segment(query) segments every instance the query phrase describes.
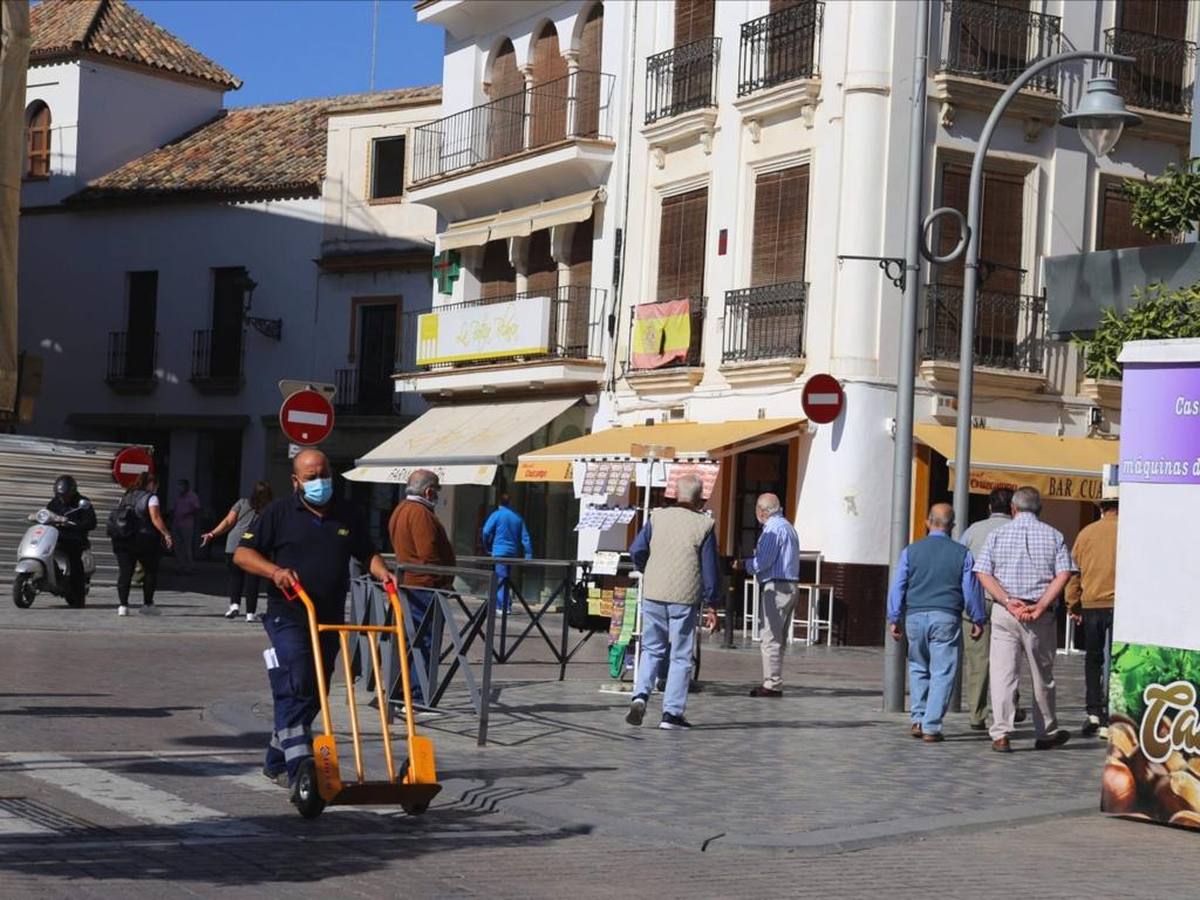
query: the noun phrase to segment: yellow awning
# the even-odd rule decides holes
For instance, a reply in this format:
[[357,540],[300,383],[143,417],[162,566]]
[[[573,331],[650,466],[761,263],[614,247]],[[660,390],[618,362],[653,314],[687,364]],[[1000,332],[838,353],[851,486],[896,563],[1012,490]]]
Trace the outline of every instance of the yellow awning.
[[582,192],[474,219],[453,223],[442,233],[437,236],[437,247],[439,251],[470,246],[481,246],[491,240],[529,235],[533,232],[560,225],[585,221],[592,216],[594,204],[605,201],[606,193],[603,188],[594,188]]
[[[1099,500],[1103,465],[1118,463],[1119,445],[1118,441],[1093,438],[1069,437],[988,429],[971,429],[971,493],[987,493],[998,487],[1034,486],[1048,499]],[[947,426],[919,424],[913,429],[916,439],[945,457],[951,468],[955,465],[955,428]]]
[[616,427],[577,438],[521,455],[517,473],[517,481],[570,481],[572,477],[571,462],[642,459],[648,446],[671,450],[669,459],[692,461],[714,461],[730,455],[799,436],[805,421],[801,418],[723,421],[711,423],[681,422]]

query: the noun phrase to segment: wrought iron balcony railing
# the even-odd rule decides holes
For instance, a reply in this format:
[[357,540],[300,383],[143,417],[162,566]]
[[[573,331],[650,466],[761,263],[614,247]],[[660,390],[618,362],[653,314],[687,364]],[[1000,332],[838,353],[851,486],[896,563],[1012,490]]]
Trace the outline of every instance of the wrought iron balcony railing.
[[461,173],[508,158],[535,152],[568,140],[591,139],[612,140],[612,100],[614,81],[613,75],[590,71],[579,71],[415,128],[411,180],[414,185]]
[[1113,28],[1106,31],[1106,51],[1135,57],[1136,63],[1115,66],[1115,73],[1122,96],[1129,105],[1157,111],[1189,116],[1192,112],[1192,97],[1196,66],[1197,44],[1187,40],[1161,37],[1134,31]]
[[157,357],[159,336],[157,332],[131,336],[127,331],[109,332],[108,345],[106,379],[110,384],[142,382],[153,384],[156,379]]
[[[1059,52],[1061,48],[1061,21],[1059,17],[1000,5],[984,0],[943,0],[941,51],[939,71],[971,77],[999,84],[1009,84],[1034,61]],[[1052,69],[1034,77],[1026,87],[1049,93],[1057,93],[1057,73]]]
[[731,363],[780,358],[796,359],[804,357],[804,327],[808,285],[800,280],[728,291],[725,298],[722,362]]
[[654,55],[647,59],[645,125],[693,110],[716,106],[717,72],[720,52],[721,38],[711,37],[691,42]]
[[[1044,370],[1046,335],[1046,300],[1044,295],[1026,295],[981,291],[977,295],[974,351],[976,366],[1039,374]],[[960,326],[963,297],[962,287],[955,285],[927,285],[925,295],[923,353],[925,360],[956,361],[960,358]]]
[[419,335],[419,316],[430,312],[445,313],[549,296],[551,300],[549,323],[545,352],[444,363],[421,365],[407,359],[401,369],[406,372],[418,372],[523,363],[533,359],[601,360],[607,291],[584,286],[562,286],[548,292],[532,291],[437,306],[430,310],[405,313],[404,334]]
[[689,297],[689,342],[686,351],[679,358],[660,366],[641,365],[636,357],[640,352],[636,344],[637,307],[631,307],[625,369],[627,373],[633,374],[670,368],[703,366],[703,335],[707,297]]
[[334,375],[335,391],[333,402],[336,411],[352,414],[367,415],[385,415],[393,412],[394,402],[394,384],[390,373],[368,372],[359,367],[336,369]]
[[739,53],[738,97],[745,96],[759,90],[802,78],[811,78],[819,74],[820,43],[825,5],[819,0],[807,1],[742,24]]
[[193,332],[192,372],[191,379],[195,384],[216,387],[239,387],[243,381],[244,343],[242,332],[238,330],[223,336],[209,330],[198,330]]

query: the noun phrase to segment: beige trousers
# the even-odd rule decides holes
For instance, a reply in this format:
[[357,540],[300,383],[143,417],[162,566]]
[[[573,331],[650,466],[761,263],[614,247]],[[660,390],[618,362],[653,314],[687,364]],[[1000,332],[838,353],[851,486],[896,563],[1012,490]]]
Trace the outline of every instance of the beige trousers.
[[1037,738],[1044,738],[1057,731],[1056,706],[1056,687],[1053,671],[1057,642],[1056,620],[1050,609],[1033,623],[1019,622],[1002,604],[993,604],[990,655],[990,689],[993,718],[990,734],[993,740],[1010,735],[1014,730],[1020,658],[1024,655],[1028,662],[1034,693],[1033,719]]
[[760,586],[760,605],[762,613],[761,647],[763,671],[763,687],[773,690],[783,690],[782,663],[787,641],[787,631],[799,594],[795,583],[781,581],[767,581]]

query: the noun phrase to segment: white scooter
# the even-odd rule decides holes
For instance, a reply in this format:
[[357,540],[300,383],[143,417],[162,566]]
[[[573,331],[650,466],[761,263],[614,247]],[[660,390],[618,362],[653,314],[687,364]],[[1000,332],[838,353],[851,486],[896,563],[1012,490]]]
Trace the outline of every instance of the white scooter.
[[71,562],[66,552],[58,547],[60,527],[69,523],[66,518],[44,508],[27,518],[35,524],[27,530],[18,548],[18,557],[12,591],[13,602],[19,608],[25,609],[31,606],[38,593],[44,590],[66,599],[68,606],[84,607],[91,578],[95,571],[94,557],[90,548],[85,547],[82,552],[84,575],[84,590],[82,596],[73,596],[70,589]]

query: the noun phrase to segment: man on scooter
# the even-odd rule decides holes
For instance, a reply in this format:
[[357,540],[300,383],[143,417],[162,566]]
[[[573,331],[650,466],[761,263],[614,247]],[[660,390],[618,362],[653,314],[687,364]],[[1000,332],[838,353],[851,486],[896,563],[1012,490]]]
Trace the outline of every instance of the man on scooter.
[[79,494],[76,480],[71,475],[62,475],[54,482],[54,497],[45,507],[51,512],[64,517],[69,521],[59,528],[58,547],[64,551],[70,563],[70,598],[81,601],[85,593],[86,584],[82,556],[83,550],[91,546],[86,535],[97,527],[97,520],[95,511],[89,499]]

